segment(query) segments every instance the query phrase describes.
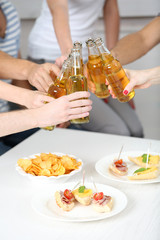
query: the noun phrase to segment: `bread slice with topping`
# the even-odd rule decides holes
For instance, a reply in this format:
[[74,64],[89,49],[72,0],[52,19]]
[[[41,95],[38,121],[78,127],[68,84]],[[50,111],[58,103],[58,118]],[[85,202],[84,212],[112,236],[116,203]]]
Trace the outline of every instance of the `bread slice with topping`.
[[84,186],[80,186],[80,187],[76,189],[73,191],[72,192],[76,200],[83,205],[87,206],[87,204],[88,206],[91,202],[92,195],[93,193],[91,189],[88,189]]
[[128,176],[128,179],[131,180],[145,180],[157,178],[159,174],[159,171],[157,167],[151,167],[149,168],[140,168],[136,170],[133,174],[133,176]]
[[147,159],[147,154],[143,154],[143,155],[136,157],[132,157],[128,156],[128,159],[138,165],[145,168],[146,166],[146,162],[147,164],[147,165],[149,168],[153,166],[158,167],[160,167],[160,156],[158,155],[150,155],[150,153]]

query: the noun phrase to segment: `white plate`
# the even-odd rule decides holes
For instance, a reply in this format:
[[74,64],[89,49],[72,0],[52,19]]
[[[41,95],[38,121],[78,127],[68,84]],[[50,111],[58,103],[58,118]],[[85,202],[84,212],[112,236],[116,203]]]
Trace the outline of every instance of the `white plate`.
[[[121,157],[127,164],[128,168],[128,175],[126,176],[117,176],[112,174],[109,170],[109,165],[113,163],[114,159],[115,159],[118,157],[119,153],[115,153],[111,155],[108,155],[104,157],[97,162],[95,166],[96,171],[102,176],[111,180],[122,182],[137,184],[144,184],[160,182],[160,175],[158,178],[147,180],[129,180],[127,176],[129,176],[133,175],[134,171],[141,167],[137,165],[132,162],[128,159],[128,156],[135,157],[140,156],[144,154],[144,151],[132,151],[130,152],[122,152]],[[159,153],[154,152],[150,152],[151,155],[159,155]]]
[[[63,153],[55,152],[51,154],[55,154],[59,156],[67,155],[74,158],[79,162],[81,162],[81,166],[79,166],[79,168],[75,170],[74,170],[68,174],[61,175],[57,176],[49,176],[51,177],[43,176],[34,176],[31,174],[25,172],[21,167],[16,164],[16,169],[18,172],[18,173],[31,179],[31,180],[35,180],[38,181],[36,180],[40,181],[38,180],[46,181],[55,180],[64,178],[65,180],[70,177],[74,175],[75,174],[76,174],[82,170],[83,163],[82,160],[73,155]],[[40,153],[36,154],[35,154],[28,157],[23,157],[23,159],[35,158],[35,155],[40,155]]]
[[[127,199],[125,194],[119,190],[110,186],[109,186],[102,184],[96,184],[98,191],[103,191],[105,195],[109,195],[114,198],[113,199],[113,208],[111,212],[105,213],[99,213],[94,210],[93,211],[92,205],[86,206],[84,206],[77,202],[75,206],[70,212],[66,212],[57,206],[54,196],[54,193],[58,190],[72,189],[75,185],[77,183],[73,182],[71,183],[67,183],[52,187],[52,191],[45,192],[38,194],[36,194],[33,198],[31,202],[31,204],[34,210],[41,215],[50,219],[51,220],[70,222],[82,222],[99,220],[111,217],[121,212],[126,207],[127,203]],[[89,188],[94,189],[93,184],[89,183],[85,183],[86,187]]]

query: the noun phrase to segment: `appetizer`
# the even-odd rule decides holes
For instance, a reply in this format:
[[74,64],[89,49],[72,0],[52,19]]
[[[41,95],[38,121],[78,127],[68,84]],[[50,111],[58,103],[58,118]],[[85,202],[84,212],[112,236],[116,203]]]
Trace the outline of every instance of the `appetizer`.
[[80,187],[76,189],[73,191],[72,192],[76,200],[83,205],[87,206],[88,205],[91,203],[92,195],[92,190],[90,189],[88,189],[84,186],[80,186]]
[[147,154],[143,154],[142,156],[134,157],[132,157],[128,156],[128,159],[138,165],[142,167],[146,168],[146,163],[147,165],[147,167],[151,167],[153,166],[157,167],[160,166],[160,156],[158,155],[150,155],[150,153],[147,159]]
[[111,196],[104,195],[103,192],[97,192],[99,193],[95,193],[93,196],[92,205],[94,210],[101,213],[107,212],[111,211],[113,203],[113,200]]
[[117,175],[122,176],[126,175],[128,171],[127,164],[121,159],[117,160],[116,160],[109,166],[109,170],[113,173]]
[[142,180],[153,179],[158,177],[158,168],[156,167],[151,167],[149,168],[140,168],[136,170],[133,174],[133,176],[128,176],[128,179],[133,180]]
[[57,205],[65,211],[69,211],[72,210],[73,206],[74,208],[74,200],[75,200],[74,196],[70,190],[66,189],[63,193],[63,191],[56,191],[55,194],[55,198]]

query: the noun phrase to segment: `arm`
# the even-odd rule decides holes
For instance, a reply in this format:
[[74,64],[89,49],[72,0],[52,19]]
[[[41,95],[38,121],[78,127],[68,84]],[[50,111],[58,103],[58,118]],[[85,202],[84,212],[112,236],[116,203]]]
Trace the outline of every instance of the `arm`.
[[0,81],[0,98],[5,100],[19,104],[28,108],[36,108],[41,106],[45,104],[45,102],[49,102],[53,101],[53,98],[48,96],[43,92],[35,91],[18,87],[4,82],[2,81]]
[[112,49],[114,47],[118,40],[119,32],[119,12],[118,7],[117,0],[107,0],[105,3],[103,11],[104,19],[105,35],[108,49]]
[[0,137],[6,135],[22,131],[33,128],[40,127],[44,127],[49,126],[56,125],[63,122],[68,121],[72,119],[80,118],[88,116],[91,109],[91,104],[92,104],[91,100],[87,99],[81,99],[84,98],[88,98],[90,94],[87,92],[77,92],[66,96],[64,96],[57,99],[52,99],[52,102],[49,103],[39,108],[26,110],[14,111],[7,113],[1,113],[0,116]]
[[59,72],[59,68],[53,64],[47,63],[39,65],[29,61],[20,59],[16,59],[1,51],[0,52],[0,74],[1,78],[6,79],[14,79],[12,78],[19,80],[27,80],[29,81],[31,85],[35,86],[38,90],[43,91],[47,91],[49,86],[53,83],[51,78],[49,74],[51,69],[57,76]]
[[[32,90],[32,88],[28,81],[26,80],[21,80],[21,81],[14,79],[12,79],[12,85],[17,86],[23,88],[29,89]],[[18,59],[21,59],[21,55],[19,50],[18,55]]]
[[154,19],[147,25],[141,30],[135,33],[129,35],[121,39],[112,50],[112,53],[121,63],[123,65],[127,64],[141,57],[160,42],[160,16]]
[[48,5],[52,16],[52,19],[53,25],[57,39],[58,42],[61,50],[61,54],[63,55],[67,55],[69,54],[72,47],[72,41],[71,36],[69,23],[68,6],[68,1],[66,0],[47,0]]

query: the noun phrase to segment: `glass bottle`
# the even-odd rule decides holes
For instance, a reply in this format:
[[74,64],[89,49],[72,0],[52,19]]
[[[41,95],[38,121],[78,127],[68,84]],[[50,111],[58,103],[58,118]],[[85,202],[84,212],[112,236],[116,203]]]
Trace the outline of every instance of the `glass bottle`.
[[[81,52],[74,49],[72,49],[72,58],[71,63],[72,61],[71,68],[71,75],[68,79],[66,84],[67,94],[70,94],[79,91],[87,91],[88,89],[87,84],[87,80],[83,74],[83,70],[82,61],[80,53]],[[81,118],[77,119],[75,119],[71,120],[71,123],[75,124],[79,124],[88,123],[89,121],[89,116]]]
[[72,51],[76,51],[80,53],[80,57],[82,66],[82,69],[84,67],[82,53],[82,43],[78,41],[75,41],[73,44],[73,49],[71,51],[72,54]]
[[100,56],[97,48],[93,40],[91,38],[86,41],[86,45],[88,49],[88,59],[87,66],[89,74],[91,79],[94,83],[96,88],[95,95],[100,98],[106,98],[110,96],[109,89],[108,91],[108,87],[106,84],[106,77],[103,71],[103,67],[102,60]]
[[[51,70],[50,75],[53,81],[53,84],[49,87],[47,95],[56,99],[62,96],[66,95],[66,82],[68,78],[70,75],[71,67],[70,62],[70,58],[66,59],[68,60],[65,60],[62,66],[62,68],[57,78]],[[50,131],[53,130],[55,126],[48,126],[43,129],[48,130]]]
[[127,78],[126,74],[119,61],[113,57],[107,48],[105,47],[103,42],[101,38],[97,38],[95,41],[97,48],[102,59],[103,65],[103,70],[112,89],[115,95],[120,102],[127,102],[131,100],[134,97],[135,93],[133,89],[126,97],[123,93],[123,91],[128,83],[129,83],[129,79]]

